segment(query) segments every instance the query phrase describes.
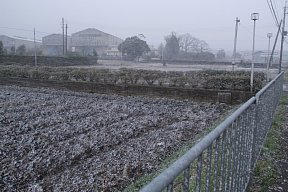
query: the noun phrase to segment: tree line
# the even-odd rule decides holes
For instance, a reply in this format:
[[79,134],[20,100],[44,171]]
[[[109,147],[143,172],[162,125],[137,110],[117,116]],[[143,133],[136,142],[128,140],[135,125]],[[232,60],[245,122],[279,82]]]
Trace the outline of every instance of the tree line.
[[[216,54],[213,54],[207,42],[194,37],[189,33],[178,35],[173,31],[171,34],[164,37],[165,40],[164,45],[162,42],[159,46],[156,55],[150,48],[145,40],[138,36],[127,37],[118,47],[120,53],[122,58],[126,60],[138,60],[142,57],[149,59],[152,57],[159,57],[162,61],[177,60],[201,60],[212,61],[216,59],[224,61],[227,55],[223,49],[219,50]],[[25,45],[21,45],[18,47],[12,46],[9,51],[3,47],[2,41],[0,41],[0,55],[10,54],[11,55],[33,55],[26,49]],[[93,54],[98,56],[97,52],[94,49]],[[37,53],[37,55],[41,55],[41,53]]]
[[[211,61],[216,59],[219,60],[225,60],[226,56],[224,49],[219,50],[216,54],[213,54],[207,42],[199,39],[195,37],[188,33],[179,36],[173,31],[171,34],[165,37],[165,44],[161,43],[158,48],[158,55],[157,55],[160,59],[164,61],[175,60],[204,60]],[[155,56],[155,54],[150,52],[151,50],[148,45],[146,41],[143,40],[137,36],[132,36],[134,37],[129,37],[124,40],[118,47],[119,52],[126,58],[124,59],[133,60],[139,60],[140,57],[144,55],[149,57],[149,51],[150,55]]]

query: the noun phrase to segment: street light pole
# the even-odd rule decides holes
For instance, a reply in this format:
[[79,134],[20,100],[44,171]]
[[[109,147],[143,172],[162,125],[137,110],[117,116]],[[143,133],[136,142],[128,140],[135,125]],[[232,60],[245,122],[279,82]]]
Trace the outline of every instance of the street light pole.
[[233,55],[232,63],[232,67],[233,73],[235,69],[234,70],[236,58],[236,49],[237,39],[238,27],[238,23],[241,21],[237,18],[239,17],[236,17],[236,21],[235,32],[234,44]]
[[162,64],[164,64],[164,44],[163,44],[162,48],[161,52],[162,50]]
[[272,33],[268,33],[267,36],[269,40],[268,41],[268,51],[267,55],[268,55],[267,60],[267,64],[266,75],[266,79],[268,83],[269,77],[269,67],[270,53],[270,42],[272,35]]
[[121,47],[120,46],[121,50],[121,64],[122,66],[123,58],[123,47],[122,49],[123,45],[123,41],[121,46],[121,44],[120,43]]
[[62,18],[62,37],[63,43],[62,41],[63,45],[62,44],[63,51],[62,49],[63,53],[62,53],[64,57],[65,55],[65,35],[64,30],[65,26],[64,22],[64,18]]
[[255,32],[256,24],[256,20],[259,20],[259,13],[252,13],[251,16],[251,20],[255,21],[254,22],[253,33],[253,41],[252,56],[251,71],[250,87],[250,91],[253,92],[253,82],[254,76],[253,78],[254,74],[254,61],[255,57],[254,59],[255,45]]
[[34,30],[34,60],[35,58],[34,63],[35,61],[35,66],[37,66],[37,53],[36,40],[36,36],[35,27]]
[[285,26],[286,10],[286,6],[285,4],[284,11],[283,22],[282,29],[282,33],[281,44],[280,53],[280,57],[279,66],[278,73],[281,73],[282,62],[283,52],[283,47],[284,39],[287,34],[287,32],[285,30]]

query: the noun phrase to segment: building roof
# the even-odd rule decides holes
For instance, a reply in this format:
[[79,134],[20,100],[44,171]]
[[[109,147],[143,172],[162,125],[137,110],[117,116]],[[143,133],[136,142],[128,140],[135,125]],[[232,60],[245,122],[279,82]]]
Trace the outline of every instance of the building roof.
[[97,29],[93,28],[88,28],[86,29],[72,34],[72,36],[81,34],[85,33],[86,34],[95,34],[93,33],[99,34],[100,33],[105,34],[109,35],[108,34],[101,31]]
[[[16,37],[11,37],[4,35],[0,35],[0,41],[4,42],[3,43],[3,46],[6,47],[10,47],[14,46],[17,47],[21,45],[25,45],[28,48],[34,48],[34,40],[23,37],[15,36]],[[41,41],[37,40],[36,39],[36,44],[39,45],[42,43]]]
[[5,35],[0,35],[0,39],[7,39],[12,40],[14,39],[10,37]]
[[120,40],[123,41],[122,39],[113,35],[106,33],[95,28],[88,28],[86,29],[72,34],[71,36],[76,36],[84,34],[99,34],[107,36],[111,36]]
[[48,35],[43,37],[44,38],[51,38],[62,37],[62,34],[52,34]]
[[[43,45],[58,45],[56,46],[60,45],[59,46],[63,44],[63,34],[50,34],[52,35],[48,35],[43,37],[42,38]],[[68,40],[68,44],[71,38],[70,36],[67,36]]]

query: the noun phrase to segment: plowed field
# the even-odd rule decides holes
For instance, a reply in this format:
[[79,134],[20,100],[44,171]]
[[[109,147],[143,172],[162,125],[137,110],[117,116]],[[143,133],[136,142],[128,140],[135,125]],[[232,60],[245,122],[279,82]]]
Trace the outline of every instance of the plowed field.
[[178,100],[159,98],[128,97],[59,91],[48,89],[25,88],[6,86],[0,86],[0,191],[30,191],[34,190],[41,191],[118,191],[124,188],[138,177],[156,170],[164,159],[190,141],[226,111],[229,107],[223,104],[199,103],[186,100]]

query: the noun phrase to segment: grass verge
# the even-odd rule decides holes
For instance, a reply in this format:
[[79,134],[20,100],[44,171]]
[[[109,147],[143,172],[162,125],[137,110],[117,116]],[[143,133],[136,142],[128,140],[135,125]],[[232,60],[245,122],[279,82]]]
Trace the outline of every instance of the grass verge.
[[288,104],[288,96],[286,95],[281,98],[280,104],[277,109],[272,126],[269,131],[265,142],[262,151],[261,155],[256,165],[252,178],[248,191],[262,191],[260,192],[268,191],[268,188],[273,185],[276,181],[280,170],[276,162],[281,158],[282,152],[279,150],[280,146],[279,140],[280,140],[283,129],[282,128],[282,124],[284,120],[286,107]]

